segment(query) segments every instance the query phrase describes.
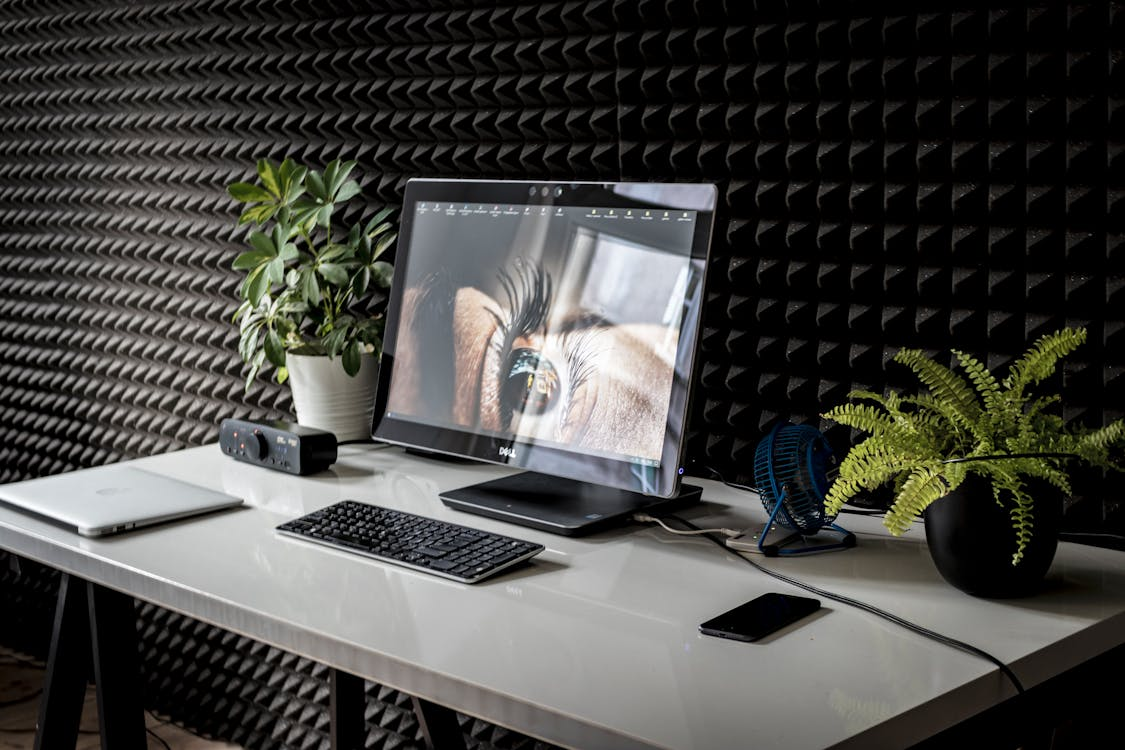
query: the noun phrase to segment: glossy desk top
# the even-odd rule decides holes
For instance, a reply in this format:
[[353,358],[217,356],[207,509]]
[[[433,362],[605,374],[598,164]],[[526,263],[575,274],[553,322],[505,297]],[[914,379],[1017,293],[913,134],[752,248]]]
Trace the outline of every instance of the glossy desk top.
[[[504,474],[504,468],[437,461],[406,455],[397,447],[345,446],[331,471],[302,479],[232,461],[212,445],[135,461],[135,465],[244,497],[248,507],[101,540],[86,539],[10,510],[0,508],[0,547],[231,630],[557,744],[581,748],[649,747],[695,749],[745,747],[905,747],[1011,696],[1015,690],[991,663],[924,638],[865,612],[823,599],[821,612],[756,644],[699,635],[698,623],[769,590],[802,594],[702,539],[672,536],[653,526],[634,525],[581,539],[559,536],[449,510],[437,493]],[[1022,600],[993,601],[970,598],[942,581],[929,559],[920,525],[902,538],[888,537],[876,519],[847,517],[840,521],[860,537],[857,549],[799,558],[753,558],[774,570],[882,608],[953,638],[964,640],[1004,660],[1028,688],[1125,640],[1125,555],[1115,551],[1062,543],[1043,594]],[[480,584],[464,585],[281,536],[275,525],[343,498],[365,500],[542,542],[548,548],[528,566]],[[759,528],[766,518],[756,496],[703,480],[703,504],[682,514],[700,524]]]

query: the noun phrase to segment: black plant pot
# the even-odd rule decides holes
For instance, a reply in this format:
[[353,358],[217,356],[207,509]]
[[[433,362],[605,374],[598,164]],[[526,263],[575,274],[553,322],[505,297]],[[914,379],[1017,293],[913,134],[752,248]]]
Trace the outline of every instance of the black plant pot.
[[1004,508],[994,500],[990,483],[979,475],[971,474],[957,490],[931,504],[924,513],[926,536],[932,559],[945,580],[962,591],[979,597],[1000,598],[1027,596],[1037,591],[1054,558],[1062,518],[1063,500],[1058,490],[1045,483],[1034,483],[1028,488],[1035,500],[1033,534],[1019,564],[1013,566],[1012,557],[1018,544],[1009,513],[1012,501],[1006,497]]

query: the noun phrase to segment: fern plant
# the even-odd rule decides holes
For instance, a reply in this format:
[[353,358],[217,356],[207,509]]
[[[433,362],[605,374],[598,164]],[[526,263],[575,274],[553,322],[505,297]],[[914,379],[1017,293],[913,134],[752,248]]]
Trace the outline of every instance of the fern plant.
[[990,480],[994,501],[1008,508],[1017,543],[1011,564],[1019,564],[1034,528],[1033,499],[1026,483],[1031,479],[1043,480],[1069,496],[1071,489],[1066,463],[1074,459],[1118,472],[1125,468],[1110,451],[1125,440],[1125,422],[1119,420],[1096,430],[1070,426],[1050,408],[1061,401],[1060,395],[1032,396],[1031,389],[1054,372],[1058,362],[1086,340],[1086,330],[1067,328],[1039,338],[1010,368],[1001,381],[977,359],[961,351],[952,350],[963,374],[937,363],[917,349],[902,349],[893,360],[912,369],[926,390],[916,395],[854,391],[848,397],[859,402],[836,406],[821,416],[870,435],[853,447],[840,464],[838,477],[826,495],[825,508],[832,516],[860,492],[893,482],[895,496],[883,522],[892,534],[901,535],[928,506],[959,487],[971,473]]

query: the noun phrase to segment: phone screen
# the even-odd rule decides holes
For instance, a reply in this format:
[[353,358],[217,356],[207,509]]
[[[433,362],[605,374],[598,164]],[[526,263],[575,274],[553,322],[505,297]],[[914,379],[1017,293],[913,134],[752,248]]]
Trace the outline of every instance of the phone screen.
[[755,641],[779,629],[816,611],[820,606],[819,600],[810,598],[778,593],[767,593],[701,624],[700,631],[708,635],[744,641]]

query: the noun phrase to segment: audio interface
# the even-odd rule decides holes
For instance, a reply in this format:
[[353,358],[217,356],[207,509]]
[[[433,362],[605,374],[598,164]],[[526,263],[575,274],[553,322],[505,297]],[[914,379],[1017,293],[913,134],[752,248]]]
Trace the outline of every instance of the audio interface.
[[337,459],[337,443],[335,435],[331,432],[284,421],[258,422],[228,418],[223,420],[220,426],[219,446],[223,453],[235,459],[259,466],[299,475],[308,475],[327,469]]

